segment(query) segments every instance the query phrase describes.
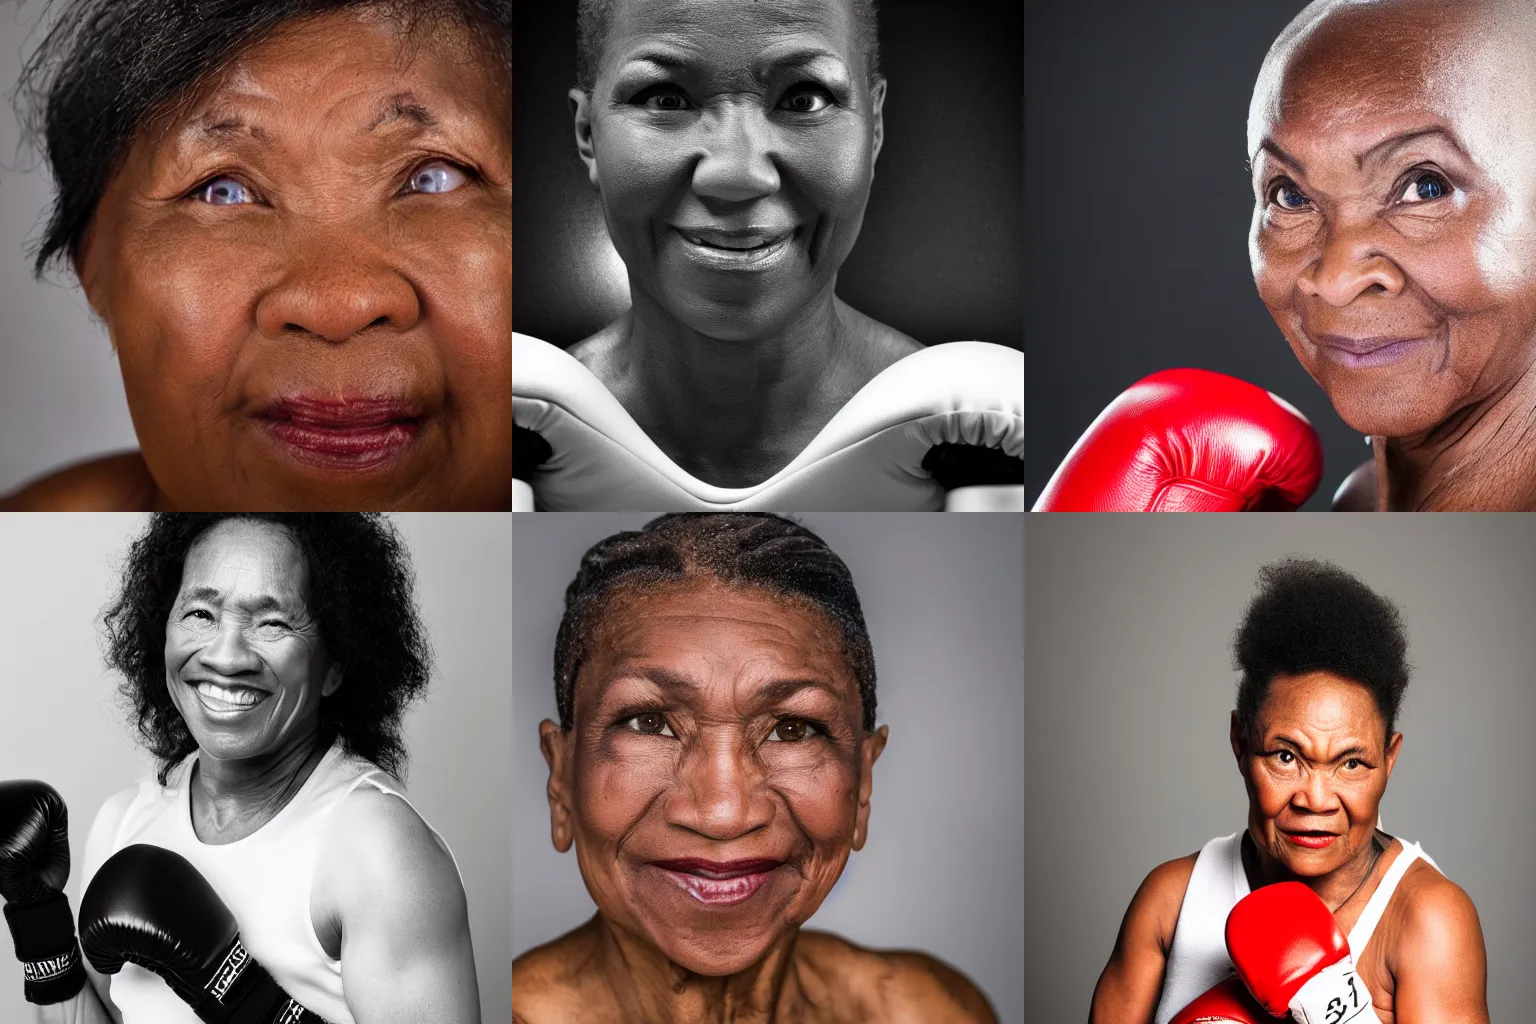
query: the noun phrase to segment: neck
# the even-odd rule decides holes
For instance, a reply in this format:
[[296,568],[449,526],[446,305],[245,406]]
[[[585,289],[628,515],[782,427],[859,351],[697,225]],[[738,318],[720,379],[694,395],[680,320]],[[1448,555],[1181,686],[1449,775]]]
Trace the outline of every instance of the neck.
[[620,399],[651,438],[682,467],[707,482],[725,486],[746,486],[762,482],[794,458],[859,386],[883,366],[870,367],[872,348],[861,329],[863,318],[834,296],[832,282],[774,334],[752,339],[721,340],[702,333],[678,320],[638,287],[633,289],[634,303],[624,322]]
[[200,749],[190,787],[194,829],[204,841],[221,838],[231,841],[249,834],[274,817],[289,801],[307,779],[326,752],[316,723],[315,727],[287,741],[277,750],[253,758],[219,759]]
[[1373,437],[1379,511],[1536,510],[1536,398],[1536,361],[1507,386],[1494,394],[1467,405],[1428,432],[1401,438]]
[[1386,841],[1374,830],[1369,840],[1344,864],[1326,875],[1306,877],[1296,876],[1252,841],[1251,834],[1244,834],[1243,859],[1252,880],[1258,883],[1252,888],[1284,881],[1298,881],[1308,886],[1321,898],[1331,911],[1336,913],[1356,895],[1362,892],[1366,880],[1376,868]]
[[596,961],[626,1020],[641,1020],[656,1024],[766,1024],[782,1017],[796,1000],[799,990],[793,965],[798,928],[791,929],[766,955],[741,973],[724,976],[697,975],[670,961],[655,947],[599,915],[594,919],[598,934]]

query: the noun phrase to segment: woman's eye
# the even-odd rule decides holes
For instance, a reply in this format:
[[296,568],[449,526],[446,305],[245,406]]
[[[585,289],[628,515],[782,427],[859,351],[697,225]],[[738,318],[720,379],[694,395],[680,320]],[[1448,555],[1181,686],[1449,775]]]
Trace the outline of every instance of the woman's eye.
[[221,175],[198,187],[194,195],[200,200],[210,205],[245,205],[241,197],[249,197],[249,191],[240,181],[226,175]]
[[205,609],[194,609],[189,611],[184,615],[184,619],[193,618],[199,619],[206,622],[213,622],[213,615]]
[[1427,202],[1444,197],[1452,191],[1450,184],[1441,175],[1431,172],[1424,172],[1417,175],[1407,184],[1399,198],[1400,202],[1414,204]]
[[793,88],[780,100],[779,108],[796,113],[815,113],[825,109],[832,104],[832,99],[825,89],[811,85],[801,85]]
[[1293,181],[1283,180],[1271,188],[1270,199],[1271,203],[1285,210],[1294,211],[1303,209],[1311,202]]
[[648,735],[674,736],[667,724],[664,715],[655,712],[636,715],[626,720],[626,727],[633,731]]
[[1349,758],[1345,763],[1345,769],[1356,769],[1364,767],[1364,762],[1356,758]]
[[1288,766],[1294,763],[1296,759],[1293,753],[1286,750],[1282,750],[1275,755],[1278,763]]
[[806,738],[813,733],[814,728],[809,722],[799,719],[785,719],[777,722],[770,736],[770,741],[798,742]]
[[[469,180],[468,174],[460,168],[446,161],[438,160],[422,166],[412,175],[410,191],[425,194],[440,194],[452,191]],[[455,176],[462,180],[457,185],[452,181]]]
[[675,85],[658,85],[643,90],[630,100],[631,105],[641,106],[649,110],[672,112],[694,109],[686,94]]

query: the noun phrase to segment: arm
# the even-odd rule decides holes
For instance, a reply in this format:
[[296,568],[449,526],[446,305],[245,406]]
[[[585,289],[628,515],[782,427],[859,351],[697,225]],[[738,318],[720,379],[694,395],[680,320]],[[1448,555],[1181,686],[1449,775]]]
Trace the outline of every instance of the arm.
[[1396,984],[1394,1007],[1396,1024],[1490,1024],[1486,1000],[1486,954],[1479,919],[1470,898],[1456,885],[1441,878],[1414,899],[1407,909],[1408,918],[1392,966]]
[[[86,958],[83,962],[89,984],[75,997],[60,1004],[35,1007],[35,1020],[40,1024],[120,1024],[121,1017],[111,1000],[108,987],[110,979],[95,970]],[[79,900],[97,870],[111,853],[118,829],[135,792],[130,788],[109,798],[99,810],[88,834],[76,892],[75,906],[78,911]]]
[[1090,1024],[1149,1024],[1153,1020],[1161,990],[1166,963],[1184,894],[1194,865],[1195,857],[1190,856],[1163,864],[1149,874],[1135,894],[1123,920],[1114,949],[1095,989],[1090,1014]]
[[451,856],[405,801],[371,789],[358,789],[337,810],[321,860],[311,906],[322,917],[332,914],[340,926],[343,987],[356,1024],[411,1024],[429,1019],[437,1024],[480,1024],[479,1001],[465,895]]

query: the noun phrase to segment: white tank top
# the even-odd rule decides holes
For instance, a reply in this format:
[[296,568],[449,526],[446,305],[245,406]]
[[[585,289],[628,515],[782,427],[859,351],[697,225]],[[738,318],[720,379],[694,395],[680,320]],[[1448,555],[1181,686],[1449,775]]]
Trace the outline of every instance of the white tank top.
[[[332,814],[346,796],[361,785],[406,799],[398,782],[371,763],[345,753],[334,743],[293,798],[268,822],[248,837],[225,845],[204,845],[192,831],[189,783],[196,752],[172,769],[163,788],[152,775],[141,780],[135,788],[109,800],[102,813],[126,800],[126,810],[109,843],[87,853],[87,870],[92,874],[114,851],[143,842],[171,850],[186,858],[210,884],[234,914],[245,947],[291,997],[332,1024],[355,1024],[343,993],[340,961],[327,956],[314,931],[310,908],[311,883]],[[126,1024],[200,1024],[194,1012],[156,975],[129,962],[110,981],[110,993]]]
[[[1242,863],[1241,844],[1245,831],[1210,840],[1198,855],[1182,902],[1154,1024],[1166,1024],[1195,998],[1236,972],[1225,945],[1225,922],[1234,905],[1251,892]],[[1439,869],[1417,844],[1402,841],[1402,849],[1380,882],[1347,939],[1353,958],[1358,962],[1401,879],[1412,864],[1420,858]]]

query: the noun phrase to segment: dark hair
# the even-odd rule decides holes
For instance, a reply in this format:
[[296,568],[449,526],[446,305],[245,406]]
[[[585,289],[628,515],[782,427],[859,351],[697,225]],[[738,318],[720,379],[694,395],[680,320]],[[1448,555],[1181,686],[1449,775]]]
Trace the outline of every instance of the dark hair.
[[243,514],[159,514],[153,515],[147,530],[131,545],[118,596],[104,613],[107,664],[125,677],[118,691],[136,721],[138,733],[156,760],[159,782],[165,784],[169,770],[197,746],[167,690],[164,654],[167,620],[181,585],[184,563],[193,544],[210,528],[226,519],[249,519],[280,525],[297,543],[309,567],[308,607],[329,650],[343,671],[343,686],[319,703],[321,733],[326,742],[339,738],[345,750],[402,779],[407,759],[401,735],[401,718],[406,706],[425,690],[432,655],[412,597],[413,580],[407,552],[392,525],[377,513]]
[[[594,88],[598,75],[616,0],[578,0],[577,63],[578,86],[589,94]],[[865,55],[867,79],[872,83],[879,79],[880,71],[877,0],[852,0],[854,6],[856,41]]]
[[448,24],[465,31],[477,54],[510,75],[512,37],[510,0],[66,0],[67,5],[23,70],[17,91],[19,120],[28,139],[46,154],[57,189],[49,223],[35,255],[34,274],[39,280],[51,262],[62,257],[76,260],[98,203],[140,131],[226,71],[243,54],[289,24],[343,10],[374,11],[403,28],[408,57],[428,32]]
[[648,592],[681,581],[713,579],[737,588],[761,590],[814,607],[841,629],[843,654],[860,692],[864,730],[874,729],[876,706],[874,657],[858,597],[848,567],[815,533],[787,518],[767,513],[678,513],[655,518],[639,530],[614,534],[589,548],[565,594],[565,610],[557,635],[554,662],[556,696],[562,730],[572,729],[575,683],[599,620],[617,596]]
[[1363,686],[1370,692],[1391,737],[1411,671],[1406,659],[1407,638],[1398,608],[1337,565],[1328,562],[1292,557],[1264,566],[1259,571],[1260,590],[1248,608],[1234,639],[1234,663],[1242,674],[1237,697],[1237,718],[1244,733],[1252,738],[1259,713],[1275,676],[1325,671]]

